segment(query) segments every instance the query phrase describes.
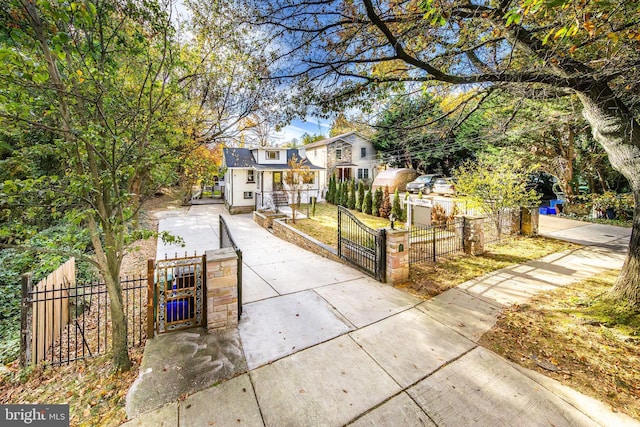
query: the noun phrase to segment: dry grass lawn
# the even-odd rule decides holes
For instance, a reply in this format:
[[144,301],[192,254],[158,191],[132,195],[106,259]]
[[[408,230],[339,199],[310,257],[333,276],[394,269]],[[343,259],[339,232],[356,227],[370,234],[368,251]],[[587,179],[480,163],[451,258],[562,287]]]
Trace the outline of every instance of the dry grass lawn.
[[513,306],[502,313],[495,327],[481,338],[481,344],[506,358],[527,368],[538,371],[584,393],[609,404],[613,410],[623,412],[640,420],[640,312],[607,298],[607,293],[616,279],[618,271],[608,271],[585,281],[535,297],[528,304]]

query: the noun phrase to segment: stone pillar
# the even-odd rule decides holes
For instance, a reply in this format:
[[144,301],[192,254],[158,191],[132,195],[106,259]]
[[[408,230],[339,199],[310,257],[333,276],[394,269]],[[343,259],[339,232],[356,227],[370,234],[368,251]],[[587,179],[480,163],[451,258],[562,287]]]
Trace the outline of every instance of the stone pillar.
[[477,216],[464,216],[463,243],[465,254],[478,255],[484,253],[484,223],[485,217]]
[[406,282],[409,277],[409,230],[386,229],[386,283],[391,284]]
[[216,250],[206,251],[207,270],[206,273],[206,299],[207,321],[207,330],[210,331],[228,329],[238,326],[238,259],[235,251],[231,248],[224,248]]
[[520,234],[527,236],[534,236],[538,235],[539,217],[539,209],[536,207],[521,207],[521,215]]
[[521,229],[521,209],[517,208],[514,208],[509,210],[511,219],[511,221],[509,233],[511,235],[519,234]]

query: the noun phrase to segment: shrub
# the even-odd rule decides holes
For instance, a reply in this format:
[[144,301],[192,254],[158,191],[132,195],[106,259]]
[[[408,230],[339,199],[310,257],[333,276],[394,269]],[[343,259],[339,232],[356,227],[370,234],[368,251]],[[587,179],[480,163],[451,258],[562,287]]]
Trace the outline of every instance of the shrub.
[[382,189],[381,187],[378,187],[373,195],[372,206],[372,214],[379,217],[380,215],[380,208],[382,204],[382,200],[383,196]]
[[372,213],[372,192],[369,188],[366,192],[362,205],[362,212],[366,214],[371,215]]
[[355,209],[356,203],[356,190],[355,182],[356,181],[352,180],[349,183],[349,188],[347,204],[349,209]]
[[403,219],[404,215],[404,213],[400,199],[399,193],[397,188],[396,187],[394,194],[394,198],[392,206],[391,212],[395,217],[399,221]]
[[379,211],[379,216],[383,218],[388,218],[391,212],[391,207],[390,196],[388,186],[385,186],[384,192],[381,205]]
[[364,192],[365,194],[364,187],[364,183],[361,181],[358,182],[357,195],[356,200],[355,209],[362,212],[362,206],[364,198]]
[[344,181],[341,186],[341,202],[340,204],[345,207],[348,207],[349,184],[349,182],[345,181]]

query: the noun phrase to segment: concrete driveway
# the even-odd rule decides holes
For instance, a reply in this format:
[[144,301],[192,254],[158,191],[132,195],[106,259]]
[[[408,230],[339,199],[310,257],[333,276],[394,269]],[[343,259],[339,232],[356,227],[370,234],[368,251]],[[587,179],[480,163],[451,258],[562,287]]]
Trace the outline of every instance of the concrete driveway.
[[[640,425],[636,420],[613,412],[605,405],[545,377],[522,368],[477,345],[478,338],[494,325],[501,307],[525,300],[538,292],[565,285],[608,268],[620,267],[624,256],[620,251],[624,230],[574,227],[543,228],[545,233],[564,233],[577,240],[588,240],[594,245],[491,273],[424,302],[392,287],[379,283],[348,266],[321,257],[283,241],[256,225],[250,215],[227,216],[232,235],[243,251],[243,275],[244,313],[238,327],[239,351],[216,351],[235,368],[211,379],[211,388],[185,380],[187,392],[145,406],[135,405],[136,397],[154,391],[143,387],[144,379],[140,380],[128,399],[128,414],[135,418],[126,425],[215,426],[241,425],[260,426],[382,426],[545,425],[563,426]],[[217,216],[224,212],[217,206],[196,206],[178,216],[162,219],[159,225],[180,234],[200,252],[217,247]],[[170,346],[168,337],[162,346],[148,344],[140,376],[152,377],[163,365],[145,365],[149,348],[156,352],[155,359],[188,370],[193,364],[188,354],[185,358],[161,350]],[[214,340],[216,334],[200,334]]]

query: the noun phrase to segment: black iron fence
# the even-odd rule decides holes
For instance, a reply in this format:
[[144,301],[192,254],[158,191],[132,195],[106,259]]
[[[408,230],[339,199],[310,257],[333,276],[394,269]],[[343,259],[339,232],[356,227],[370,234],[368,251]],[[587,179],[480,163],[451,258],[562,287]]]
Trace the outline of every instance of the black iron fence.
[[464,251],[463,238],[464,218],[455,218],[444,224],[434,224],[427,226],[413,225],[410,230],[410,237],[409,265],[426,262],[436,262],[438,257],[448,254]]
[[242,267],[243,261],[242,256],[242,252],[239,247],[235,242],[232,236],[226,221],[221,214],[219,217],[219,237],[220,241],[219,244],[220,248],[231,248],[236,252],[237,258],[237,285],[238,307],[238,320],[242,314]]
[[497,218],[493,216],[487,216],[484,220],[483,226],[484,228],[484,238],[485,244],[498,243],[513,236],[514,234],[518,234],[520,229],[519,214],[519,210],[507,210],[500,213]]
[[[111,349],[112,327],[111,322],[110,301],[105,283],[91,283],[89,284],[67,284],[52,290],[35,290],[28,289],[23,297],[23,308],[26,321],[22,331],[27,343],[25,359],[26,363],[42,360],[55,365],[64,364],[105,353]],[[124,309],[127,322],[127,338],[129,347],[140,346],[146,341],[147,277],[121,279]],[[68,322],[55,322],[53,328],[48,320],[53,309],[57,312],[68,311]],[[47,324],[46,329],[35,326],[43,323]]]
[[367,226],[360,221],[347,209],[338,205],[338,256],[369,274],[377,280],[384,282],[386,274],[386,233],[384,229],[376,230]]

